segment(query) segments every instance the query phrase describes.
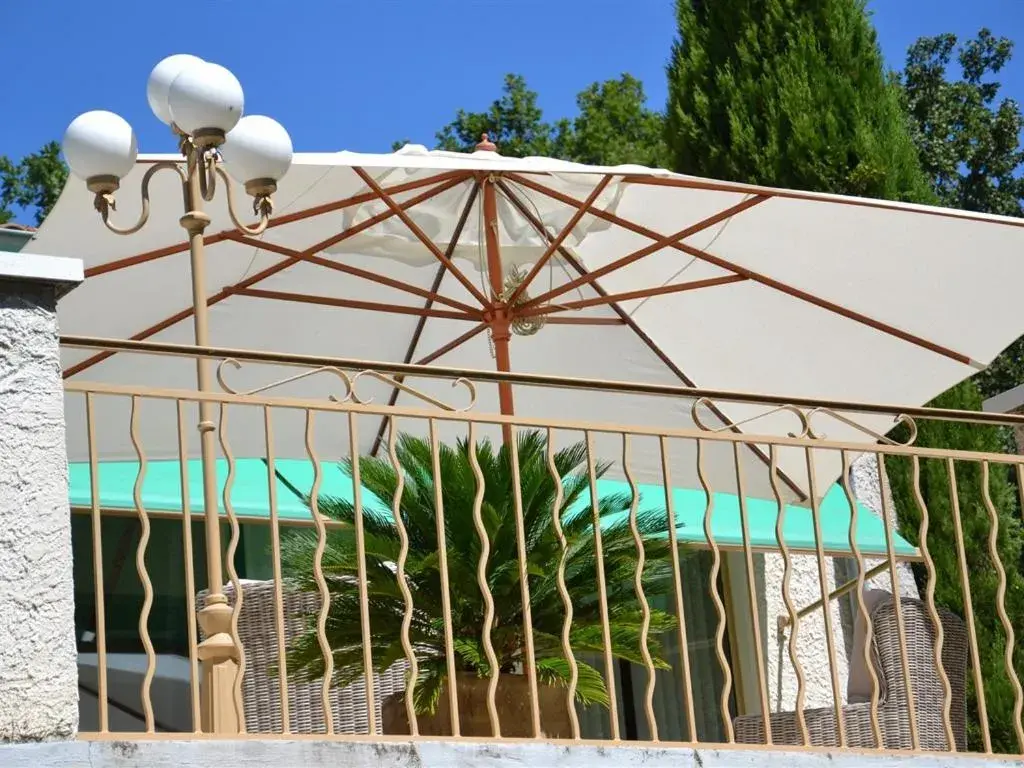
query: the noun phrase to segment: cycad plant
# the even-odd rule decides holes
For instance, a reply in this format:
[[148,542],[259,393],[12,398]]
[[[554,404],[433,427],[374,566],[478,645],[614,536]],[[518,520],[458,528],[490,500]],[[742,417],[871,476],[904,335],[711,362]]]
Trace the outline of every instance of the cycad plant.
[[[554,452],[555,480],[548,464],[546,437],[540,432],[522,432],[517,442],[528,578],[537,674],[541,684],[566,685],[571,671],[560,642],[565,612],[556,576],[563,553],[552,516],[559,483],[563,493],[558,511],[567,545],[565,578],[573,609],[570,639],[574,655],[604,653],[592,504],[581,503],[589,487],[584,442]],[[397,437],[395,451],[403,483],[398,509],[410,542],[405,569],[413,605],[410,638],[419,669],[414,702],[418,714],[433,714],[447,677],[431,445],[426,440],[404,434]],[[439,447],[439,479],[443,504],[454,649],[459,672],[488,678],[491,673],[482,639],[486,606],[476,577],[481,545],[472,514],[478,487],[467,440]],[[524,661],[524,632],[511,457],[507,444],[496,450],[488,440],[480,440],[475,449],[485,488],[480,512],[490,546],[486,573],[495,608],[491,639],[501,673],[511,672]],[[389,457],[360,459],[362,493],[371,645],[375,670],[383,671],[405,657],[401,640],[405,603],[396,575],[401,540],[392,511],[400,477]],[[629,523],[630,492],[600,496],[598,505],[613,656],[642,664],[642,612],[633,587],[638,553]],[[321,565],[332,597],[325,633],[334,657],[334,685],[346,685],[360,678],[364,672],[354,527],[330,530]],[[646,558],[641,580],[649,602],[670,591],[674,580],[664,511],[639,511],[637,522]],[[295,589],[317,592],[313,568],[317,537],[309,531],[288,537],[282,548],[285,572]],[[310,616],[308,628],[290,651],[289,668],[309,680],[323,677],[325,666],[316,631],[316,617]],[[603,676],[579,658],[577,698],[581,704],[609,704]],[[647,646],[656,668],[666,668],[659,637],[676,624],[674,615],[651,608]],[[319,497],[318,508],[328,518],[351,525],[355,519],[354,504],[344,499]],[[608,472],[609,463],[596,463],[598,478]],[[351,460],[344,461],[343,470],[351,477]]]

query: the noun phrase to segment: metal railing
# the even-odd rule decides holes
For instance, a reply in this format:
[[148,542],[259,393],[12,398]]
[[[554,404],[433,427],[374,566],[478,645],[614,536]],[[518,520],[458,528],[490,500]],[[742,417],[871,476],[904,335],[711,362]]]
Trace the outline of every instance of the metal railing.
[[[1020,517],[1024,456],[927,440],[926,424],[958,425],[997,440],[1022,416],[828,402],[655,385],[458,370],[138,342],[64,338],[64,346],[218,363],[219,392],[67,380],[66,388],[82,660],[83,718],[97,737],[177,731],[251,737],[274,733],[351,737],[393,735],[783,745],[806,747],[1024,753],[1019,622],[1024,617]],[[477,405],[478,395],[497,382],[588,396],[662,398],[666,418],[652,425],[494,414]],[[216,510],[196,485],[199,441],[191,430],[202,402],[217,418],[199,425],[218,438]],[[261,365],[288,368],[270,384],[250,370]],[[337,384],[329,398],[309,395],[313,378]],[[374,398],[395,388],[406,399],[390,406]],[[867,677],[867,688],[854,696],[855,666]],[[245,364],[248,388],[229,383]]]

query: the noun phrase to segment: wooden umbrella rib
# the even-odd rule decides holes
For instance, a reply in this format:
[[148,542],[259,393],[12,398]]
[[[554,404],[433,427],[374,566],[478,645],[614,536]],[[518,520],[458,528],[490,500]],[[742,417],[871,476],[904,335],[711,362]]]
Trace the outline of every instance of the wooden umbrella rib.
[[364,169],[357,167],[353,169],[371,189],[377,192],[380,198],[403,222],[428,251],[432,253],[480,303],[484,307],[488,306],[490,302],[464,273],[455,266],[451,258],[441,251],[437,246],[405,211],[400,209],[392,198]]
[[487,323],[482,322],[478,325],[438,348],[432,352],[416,361],[416,365],[427,365],[452,351],[471,339],[478,335],[488,327]]
[[418,286],[337,261],[334,261],[239,233],[233,233],[230,238],[240,243],[251,245],[259,249],[295,258],[295,259],[354,276],[432,301],[438,302],[469,313],[478,312],[479,309],[439,294],[435,290],[429,291]]
[[[450,258],[461,237],[464,228],[480,190],[480,182],[475,182],[471,188],[465,204],[452,234],[451,240],[445,254]],[[427,321],[427,317],[419,317],[417,323],[403,359],[403,363],[410,363],[413,359]],[[382,444],[389,420],[387,416],[382,416],[370,453],[371,456],[376,456]],[[446,270],[445,264],[438,264],[429,293],[433,296],[438,296]],[[396,385],[392,390],[388,402],[389,407],[394,406],[397,402],[401,389]],[[427,309],[432,307],[433,299],[428,298],[423,307]],[[405,379],[401,376],[396,376],[396,381],[400,383]],[[480,330],[487,326],[481,325]]]
[[865,315],[782,282],[732,263],[696,248],[680,243],[676,246],[685,253],[717,266],[727,269],[758,283],[881,332],[972,367],[975,362],[968,356]]
[[656,296],[689,291],[747,281],[747,277],[733,274],[725,276],[681,283],[676,283],[648,289],[642,289],[614,294],[606,294],[582,300],[561,304],[530,308],[516,314],[525,317],[547,315],[558,312],[578,310],[594,306],[603,306],[636,299],[644,299]]
[[[212,295],[207,301],[207,306],[213,306],[228,297],[234,289],[247,288],[288,268],[300,261],[295,255],[289,257],[239,282],[227,287]],[[192,316],[195,308],[190,306],[154,324],[130,337],[131,340],[139,341],[147,339],[171,326]],[[116,353],[104,350],[65,370],[63,375],[65,379],[83,371],[109,358]],[[396,215],[392,209],[350,228],[337,237],[338,242],[355,235],[372,225]],[[450,177],[444,183],[405,201],[400,205],[410,207],[443,192],[452,185]],[[461,174],[454,184],[467,178],[466,174]],[[375,198],[371,196],[367,200]]]
[[555,238],[549,242],[548,247],[523,280],[516,288],[508,300],[508,304],[515,304],[517,299],[522,295],[547,263],[558,250],[564,241],[587,213],[600,195],[611,181],[612,176],[606,174],[594,188],[582,206],[577,210]]
[[245,297],[267,299],[345,308],[448,319],[471,321],[480,321],[481,313],[472,314],[445,310],[429,309],[404,305],[296,293],[248,288],[230,290],[232,294]]
[[[161,258],[189,250],[188,240],[85,269],[84,274],[86,278],[100,275]],[[268,225],[268,229],[277,227],[303,219],[371,201],[379,196],[373,192],[368,192],[295,212],[274,217]],[[456,179],[456,183],[467,178],[468,174],[464,172],[450,172],[385,188],[388,194],[397,194]],[[206,236],[204,241],[207,245],[219,242],[229,237],[234,230],[225,230]]]
[[[447,180],[440,184],[401,203],[395,203],[393,208],[390,204],[388,210],[377,214],[304,250],[304,253],[311,254],[327,249],[395,215],[402,216],[405,211],[450,189],[467,180],[469,176],[464,174]],[[375,195],[371,199],[382,199]]]
[[[611,308],[662,363],[687,387],[696,387],[695,383],[660,347],[618,303],[612,303]],[[508,187],[503,187],[503,191],[524,217],[542,237],[550,238],[549,234],[544,230],[541,223],[521,200]],[[807,494],[799,485],[783,471],[779,470],[778,474],[800,500],[807,500]],[[587,272],[582,265],[564,246],[559,249],[560,256],[581,275]],[[718,419],[732,431],[737,433],[741,431],[737,426],[730,426],[730,421],[722,410],[716,405],[709,403],[708,408]],[[770,464],[769,456],[757,445],[747,444],[749,449],[766,465]],[[592,288],[603,297],[609,294],[596,282]]]
[[762,196],[749,198],[741,202],[668,236],[659,236],[650,244],[597,269],[589,270],[582,275],[535,298],[525,305],[532,307],[541,305],[560,295],[585,285],[593,285],[597,279],[611,272],[625,267],[664,248],[676,245],[681,241],[708,228],[728,219],[769,199]]
[[[672,242],[668,246],[706,262],[746,277],[750,280],[821,308],[966,365],[976,365],[970,357],[847,308],[759,273],[680,242]],[[581,206],[582,202],[566,194],[559,192],[520,174],[511,174],[510,178],[527,187],[573,207]],[[626,219],[602,210],[594,209],[592,214],[623,228],[656,241],[663,238],[660,234]]]

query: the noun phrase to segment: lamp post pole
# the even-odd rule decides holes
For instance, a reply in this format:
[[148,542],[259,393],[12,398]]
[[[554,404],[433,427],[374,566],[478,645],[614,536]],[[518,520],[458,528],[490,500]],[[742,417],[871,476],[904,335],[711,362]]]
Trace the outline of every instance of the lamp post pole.
[[[154,113],[176,132],[185,161],[184,171],[176,161],[151,164],[141,180],[142,212],[132,227],[118,227],[108,220],[121,179],[134,169],[138,145],[130,125],[115,114],[102,111],[87,112],[74,120],[66,131],[63,144],[70,169],[95,195],[95,206],[108,230],[127,236],[141,229],[149,219],[149,184],[156,172],[175,171],[183,186],[185,210],[179,221],[189,240],[195,345],[210,345],[204,251],[204,233],[211,220],[202,203],[214,199],[219,177],[226,188],[230,218],[237,229],[248,235],[260,235],[269,224],[276,183],[288,170],[292,157],[291,139],[280,125],[266,116],[242,116],[243,96],[240,84],[228,70],[189,55],[174,55],[161,61],[151,73],[146,93]],[[241,654],[231,629],[233,611],[225,594],[216,461],[214,408],[211,402],[201,398],[198,403],[208,597],[197,617],[205,637],[196,650],[202,663],[201,700],[201,727],[204,732],[226,735],[244,732],[245,718],[236,682]],[[235,177],[244,180],[259,219],[253,226],[242,225],[235,210],[230,179],[221,163],[226,163]],[[197,357],[197,389],[201,395],[213,391],[210,360]]]

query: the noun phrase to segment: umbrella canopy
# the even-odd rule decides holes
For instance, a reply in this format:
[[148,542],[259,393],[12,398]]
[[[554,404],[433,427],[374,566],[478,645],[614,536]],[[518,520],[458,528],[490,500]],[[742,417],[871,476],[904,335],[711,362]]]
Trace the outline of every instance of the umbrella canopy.
[[[811,398],[920,405],[987,364],[1024,330],[1024,306],[1016,296],[1024,276],[1022,221],[911,205],[721,183],[634,166],[594,167],[541,158],[511,159],[487,150],[462,155],[410,147],[393,154],[299,154],[275,197],[275,220],[259,239],[232,232],[223,196],[211,204],[205,263],[212,345],[483,369],[509,363],[513,371],[776,393]],[[151,190],[153,220],[135,236],[119,237],[103,228],[84,183],[69,182],[36,239],[38,251],[84,258],[87,278],[59,307],[62,333],[192,343],[191,290],[187,244],[178,225],[182,189],[173,174],[156,174]],[[517,387],[507,402],[496,388],[480,386],[474,411],[492,412],[511,406],[524,417],[594,420],[666,428],[694,428],[691,402],[644,396]],[[193,388],[195,371],[191,362],[67,349],[63,361],[67,378],[82,380]],[[97,401],[97,444],[101,460],[134,459],[126,402]],[[146,405],[139,419],[141,441],[149,458],[177,458],[177,420],[172,406]],[[870,444],[893,424],[887,417],[857,415],[858,427],[822,416],[818,429],[832,438]],[[230,420],[231,445],[238,456],[259,456],[264,446],[262,414],[237,412]],[[705,452],[707,478],[715,491],[737,492],[733,447],[719,444]],[[633,440],[628,459],[638,483],[662,482],[658,440]],[[747,420],[772,409],[722,402],[697,408],[701,424],[714,428]],[[774,498],[762,450],[739,450],[748,494]],[[789,448],[778,455],[791,499],[806,495],[809,479],[804,452]],[[276,427],[276,452],[283,458],[306,457],[303,420],[297,415]],[[678,441],[670,460],[674,485],[698,487],[694,442]],[[133,220],[141,204],[131,193],[150,163],[173,158],[148,156],[122,182],[116,219]],[[233,389],[250,390],[296,371],[251,366],[227,373]],[[81,397],[68,401],[70,460],[87,458]],[[743,428],[761,436],[800,431],[792,412],[766,414]],[[318,431],[318,450],[334,457],[350,452],[346,422]],[[329,376],[314,376],[286,385],[280,394],[322,398],[336,389]],[[837,451],[820,451],[814,460],[820,488],[825,490],[841,469]],[[621,438],[598,436],[595,443],[602,458],[623,457]],[[363,380],[364,395],[386,403],[394,391],[386,382]],[[440,399],[459,402],[447,383],[410,382]],[[370,422],[356,436],[360,451],[371,451],[379,430]],[[406,418],[398,428],[422,433],[427,426]],[[507,351],[502,345],[501,322],[512,325]],[[398,405],[416,405],[415,396],[398,392]],[[466,429],[452,425],[440,432],[448,440]]]

